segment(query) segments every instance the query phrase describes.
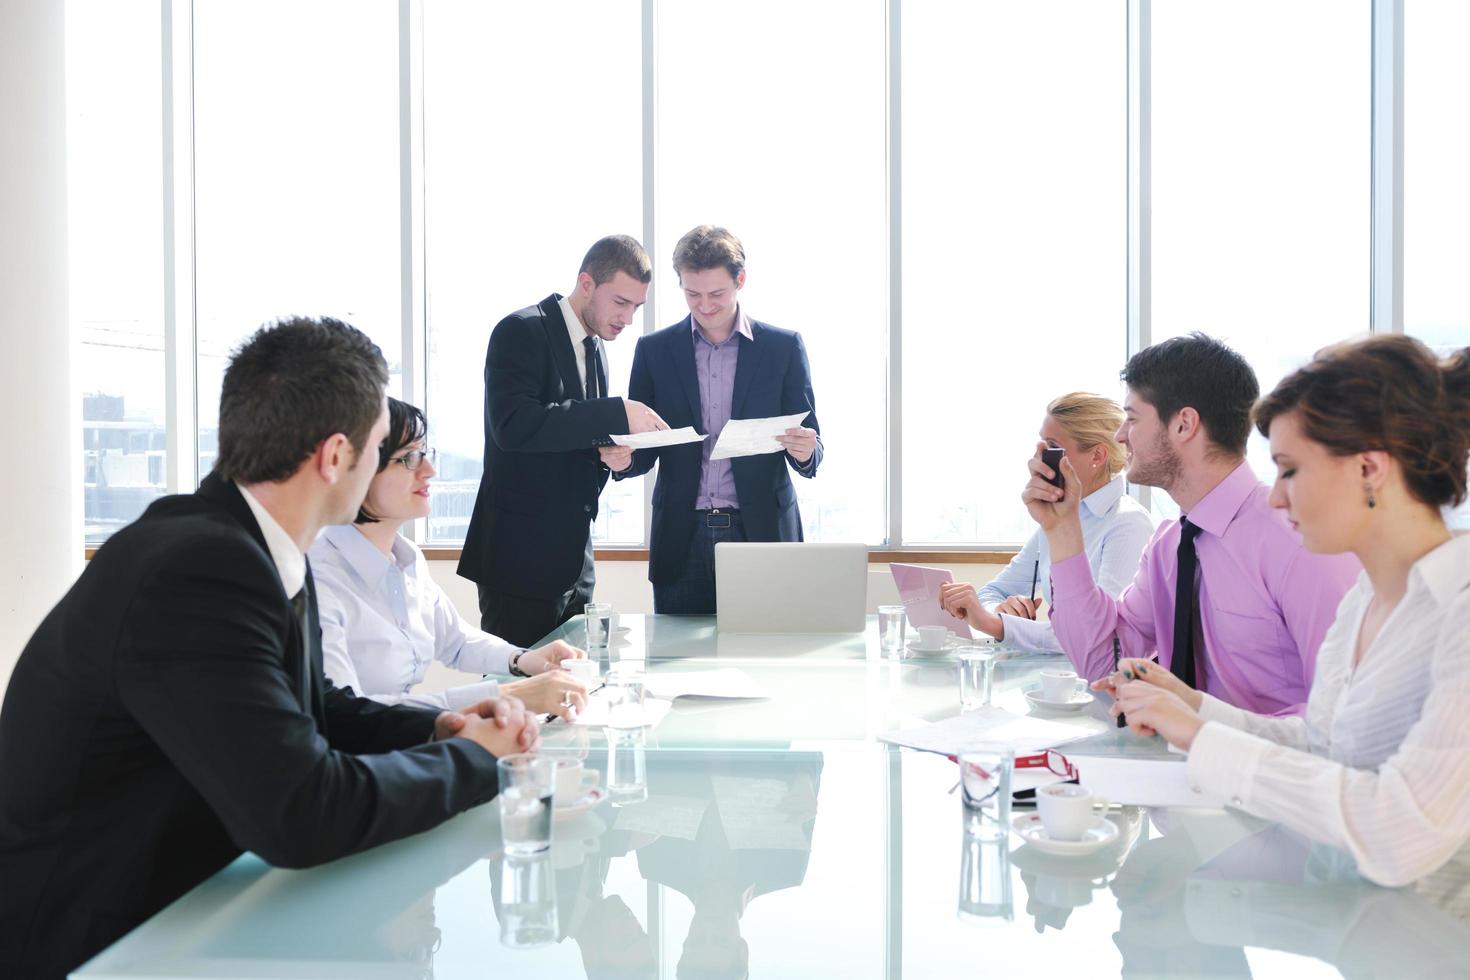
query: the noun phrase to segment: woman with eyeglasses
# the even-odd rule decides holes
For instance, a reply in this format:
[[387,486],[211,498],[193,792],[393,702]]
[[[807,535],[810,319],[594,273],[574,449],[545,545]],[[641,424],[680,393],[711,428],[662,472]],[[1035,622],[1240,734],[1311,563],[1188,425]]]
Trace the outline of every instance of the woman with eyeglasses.
[[1241,710],[1184,685],[1172,673],[1144,660],[1124,660],[1117,673],[1093,686],[1115,688],[1118,712],[1137,733],[1158,734],[1189,753],[1187,776],[1192,787],[1351,854],[1364,877],[1387,886],[1405,885],[1439,869],[1470,841],[1470,534],[1451,533],[1443,509],[1465,502],[1470,451],[1470,347],[1442,361],[1419,341],[1402,335],[1384,335],[1326,349],[1280,384],[1255,407],[1256,426],[1269,440],[1277,475],[1269,501],[1286,512],[1311,552],[1356,554],[1364,569],[1321,644],[1305,717],[1264,716]]
[[[354,524],[328,527],[308,552],[318,597],[325,671],[334,684],[385,704],[415,704],[442,710],[458,710],[499,694],[515,695],[531,710],[571,719],[586,706],[586,683],[558,666],[565,660],[586,657],[584,652],[559,640],[535,650],[525,650],[464,622],[442,590],[432,581],[423,552],[398,532],[404,523],[430,514],[430,482],[435,475],[434,452],[426,447],[427,423],[423,413],[415,407],[389,397],[389,430],[379,451],[378,469]],[[468,684],[435,694],[411,693],[435,659],[456,670],[474,673],[507,673],[525,678],[503,684],[490,681]]]

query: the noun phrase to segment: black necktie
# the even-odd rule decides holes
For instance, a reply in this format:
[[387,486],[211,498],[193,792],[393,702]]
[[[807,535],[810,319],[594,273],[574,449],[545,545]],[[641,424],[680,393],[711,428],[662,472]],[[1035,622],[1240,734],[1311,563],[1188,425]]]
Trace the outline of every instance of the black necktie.
[[606,391],[606,384],[595,338],[590,336],[583,339],[583,343],[586,353],[586,376],[585,391],[587,400],[605,397]]
[[312,659],[312,640],[310,636],[310,619],[308,605],[309,585],[304,582],[302,588],[289,600],[297,623],[300,639],[300,656],[296,666],[296,678],[298,697],[303,709],[309,711],[309,672]]
[[1195,540],[1200,531],[1199,527],[1190,523],[1187,518],[1181,518],[1181,532],[1176,564],[1177,568],[1173,649],[1170,670],[1184,683],[1192,688],[1196,686],[1196,652],[1194,646],[1194,619],[1197,602],[1195,583],[1197,563]]

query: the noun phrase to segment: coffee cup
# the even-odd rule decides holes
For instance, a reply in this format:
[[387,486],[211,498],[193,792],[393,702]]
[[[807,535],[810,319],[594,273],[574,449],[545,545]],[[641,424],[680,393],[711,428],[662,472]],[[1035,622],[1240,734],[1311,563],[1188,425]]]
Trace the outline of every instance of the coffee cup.
[[949,630],[942,626],[922,626],[917,628],[918,637],[915,643],[916,648],[924,650],[940,650],[946,646],[947,638],[951,635]]
[[[1057,783],[1040,788],[1036,794],[1037,809],[1042,823],[1048,835],[1055,840],[1070,841],[1080,841],[1089,829],[1094,826],[1107,807],[1107,800],[1074,783]],[[1101,807],[1101,811],[1094,808]]]
[[1071,701],[1082,689],[1083,683],[1074,671],[1059,669],[1046,669],[1041,671],[1041,696],[1047,701],[1055,703],[1063,703]]
[[578,760],[558,760],[556,768],[554,798],[557,805],[565,806],[575,803],[583,798],[599,784],[599,773],[594,769],[585,768]]

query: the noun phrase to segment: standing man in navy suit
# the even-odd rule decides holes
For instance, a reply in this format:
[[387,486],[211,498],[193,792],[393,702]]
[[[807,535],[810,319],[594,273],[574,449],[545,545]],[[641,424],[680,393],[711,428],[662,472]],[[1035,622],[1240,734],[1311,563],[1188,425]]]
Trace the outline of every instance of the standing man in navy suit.
[[[737,297],[746,280],[744,249],[738,238],[725,229],[704,224],[687,233],[676,245],[673,264],[691,314],[682,321],[638,340],[629,385],[629,398],[646,404],[672,427],[692,426],[709,437],[702,442],[634,452],[616,446],[601,451],[603,461],[619,479],[646,473],[660,463],[653,497],[649,571],[657,613],[710,614],[715,612],[714,545],[721,541],[801,541],[803,536],[796,495],[787,467],[806,478],[814,477],[823,455],[807,356],[800,335],[748,317]],[[726,422],[807,412],[805,423],[781,435],[782,452],[717,461],[709,456]]]

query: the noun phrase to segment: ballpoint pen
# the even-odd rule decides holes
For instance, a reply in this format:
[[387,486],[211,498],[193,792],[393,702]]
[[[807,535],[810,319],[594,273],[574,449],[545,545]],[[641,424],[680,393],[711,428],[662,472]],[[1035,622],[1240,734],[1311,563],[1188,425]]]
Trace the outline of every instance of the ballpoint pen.
[[1036,590],[1039,578],[1039,556],[1033,565],[1033,577],[1030,590],[1028,596],[1034,605],[1036,601]]
[[[1121,658],[1121,646],[1116,632],[1112,640],[1114,667],[1114,673],[1116,674]],[[1117,728],[1123,728],[1127,726],[1126,715],[1120,712],[1117,717]]]

